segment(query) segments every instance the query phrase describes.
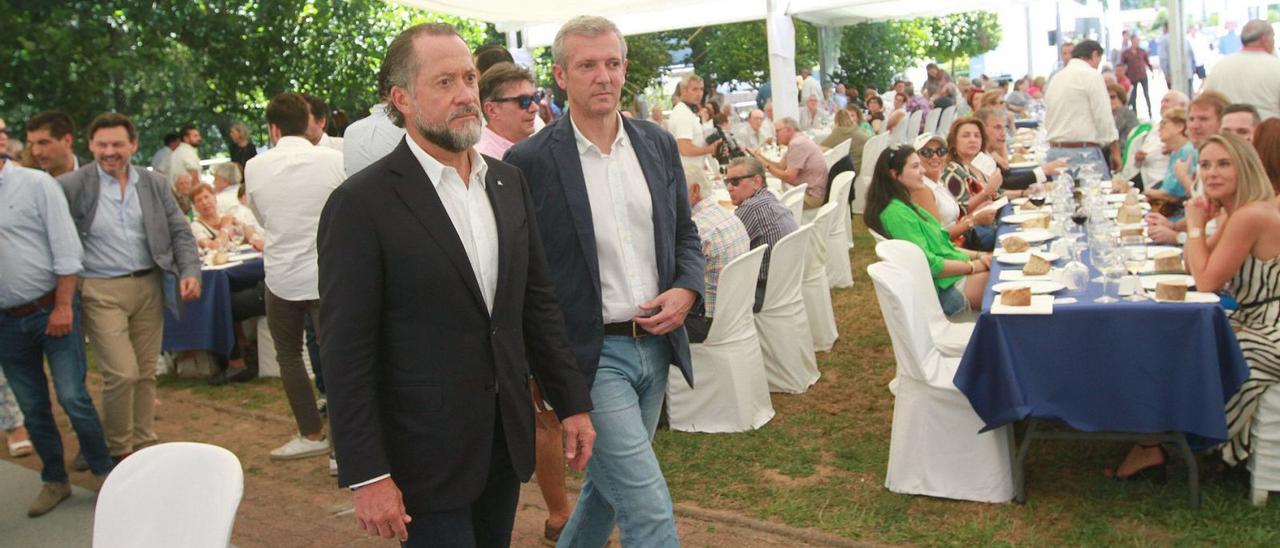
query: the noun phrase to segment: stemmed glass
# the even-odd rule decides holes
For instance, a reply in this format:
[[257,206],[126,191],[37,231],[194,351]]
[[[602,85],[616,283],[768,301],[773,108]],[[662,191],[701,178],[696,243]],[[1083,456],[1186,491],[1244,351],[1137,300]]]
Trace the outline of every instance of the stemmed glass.
[[[1138,277],[1147,264],[1147,246],[1145,236],[1128,235],[1121,238],[1121,249],[1123,253],[1125,266],[1129,273],[1136,277]],[[1141,283],[1138,283],[1133,293],[1123,299],[1130,302],[1140,302],[1146,300]]]
[[1064,266],[1063,277],[1065,283],[1070,291],[1083,293],[1086,289],[1089,281],[1088,274],[1088,268],[1081,260],[1081,255],[1085,246],[1082,242],[1074,241],[1069,242],[1069,248],[1071,256],[1071,261]]
[[1114,248],[1103,249],[1094,259],[1095,266],[1103,273],[1102,284],[1103,288],[1101,297],[1094,299],[1094,302],[1105,304],[1119,302],[1116,298],[1109,295],[1109,285],[1113,282],[1118,283],[1125,273],[1124,261],[1122,255]]

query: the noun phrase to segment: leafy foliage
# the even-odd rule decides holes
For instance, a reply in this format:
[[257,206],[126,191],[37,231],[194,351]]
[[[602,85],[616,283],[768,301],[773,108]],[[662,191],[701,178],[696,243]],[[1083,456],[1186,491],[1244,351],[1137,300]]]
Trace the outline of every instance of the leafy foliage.
[[1002,32],[997,15],[991,12],[974,11],[930,18],[921,20],[927,37],[924,47],[925,57],[942,61],[953,61],[959,58],[976,56],[994,49],[1000,44]]
[[[690,60],[698,74],[717,83],[760,85],[767,80],[769,63],[766,24],[762,20],[702,27],[670,32],[672,39],[680,46],[688,46],[691,50]],[[797,68],[815,66],[818,58],[817,31],[813,25],[794,18]]]
[[844,28],[840,47],[841,55],[839,62],[841,72],[837,78],[860,88],[874,84],[883,90],[894,77],[922,59],[928,37],[924,25],[918,20],[896,20],[894,21],[861,23]]

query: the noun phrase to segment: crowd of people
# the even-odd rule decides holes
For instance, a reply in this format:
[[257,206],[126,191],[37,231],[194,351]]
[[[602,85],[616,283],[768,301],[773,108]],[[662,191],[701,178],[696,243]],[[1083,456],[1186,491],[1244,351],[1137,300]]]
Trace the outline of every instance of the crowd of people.
[[[124,113],[103,113],[81,133],[93,159],[75,156],[76,125],[60,111],[30,117],[24,143],[0,130],[0,203],[13,212],[0,225],[0,420],[12,455],[38,454],[44,483],[28,513],[42,516],[71,495],[44,365],[80,444],[76,463],[99,481],[131,453],[155,443],[155,383],[166,307],[201,298],[201,259],[247,245],[263,253],[265,280],[231,296],[235,321],[266,316],[298,434],[270,453],[281,460],[328,456],[330,470],[354,495],[356,520],[369,533],[416,543],[507,545],[521,482],[535,473],[548,508],[544,537],[563,546],[603,546],[617,525],[624,545],[678,546],[670,495],[652,446],[671,364],[693,385],[688,343],[704,340],[714,316],[719,273],[736,256],[780,240],[800,225],[767,184],[807,185],[802,206],[811,213],[829,200],[830,183],[840,170],[872,170],[865,224],[882,236],[913,241],[925,251],[942,308],[949,316],[980,308],[996,238],[994,200],[1028,191],[1056,177],[1072,161],[1134,183],[1160,208],[1148,218],[1152,239],[1185,245],[1189,269],[1201,289],[1233,288],[1251,308],[1232,315],[1254,375],[1226,412],[1247,422],[1260,390],[1280,379],[1275,360],[1280,220],[1280,70],[1258,70],[1262,63],[1278,64],[1270,25],[1252,21],[1241,31],[1242,50],[1219,63],[1194,99],[1173,90],[1162,99],[1159,122],[1138,119],[1136,97],[1151,65],[1135,34],[1113,73],[1100,73],[1104,51],[1096,41],[1072,44],[1054,75],[1007,82],[953,77],[932,63],[919,93],[905,78],[887,87],[824,86],[806,69],[796,83],[800,116],[774,118],[768,85],[751,111],[740,113],[695,72],[682,76],[667,116],[662,104],[632,112],[621,107],[627,43],[613,22],[582,16],[562,26],[552,47],[552,76],[567,98],[558,104],[502,46],[470,50],[451,26],[429,23],[408,28],[390,44],[376,81],[381,102],[349,126],[318,97],[288,91],[271,98],[265,113],[271,147],[261,153],[242,121],[225,128],[230,161],[213,166],[206,185],[198,150],[204,139],[194,125],[167,135],[147,166],[133,164],[140,131]],[[923,134],[911,144],[889,147],[872,166],[861,166],[865,142],[924,111],[950,107],[961,114],[944,135]],[[1041,110],[1050,148],[1043,163],[1015,171],[1011,127]],[[245,382],[257,376],[249,338],[237,326],[235,346],[212,384]],[[103,378],[101,416],[86,385],[86,337]],[[1162,454],[1140,445],[1116,473],[1125,477],[1162,461]],[[1230,465],[1248,456],[1248,436],[1237,427],[1222,455]],[[565,492],[565,465],[587,474],[575,508]],[[822,154],[847,141],[849,154],[830,169]],[[754,301],[761,306],[770,260],[766,250]],[[715,198],[721,180],[733,211]]]

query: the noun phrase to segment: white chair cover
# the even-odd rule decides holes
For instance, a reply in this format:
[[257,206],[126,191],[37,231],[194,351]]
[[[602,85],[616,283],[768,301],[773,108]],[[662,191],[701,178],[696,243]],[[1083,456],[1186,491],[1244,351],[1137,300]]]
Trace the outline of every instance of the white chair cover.
[[225,548],[229,543],[237,509],[243,494],[243,475],[239,461],[233,453],[220,447],[200,443],[175,442],[156,445],[140,450],[118,465],[107,478],[97,499],[94,520],[93,545],[100,547],[164,548],[180,546],[186,548]]
[[908,127],[910,124],[911,114],[905,114],[892,129],[888,133],[890,136],[889,144],[892,145],[907,142]]
[[948,132],[956,117],[956,106],[951,106],[944,109],[940,118],[938,126],[937,134],[945,136]]
[[925,118],[925,123],[923,131],[929,133],[936,135],[939,121],[940,121],[943,109],[931,108]]
[[1252,451],[1248,464],[1252,477],[1252,501],[1255,506],[1265,506],[1270,491],[1280,491],[1280,388],[1273,386],[1265,391],[1261,396],[1250,427],[1253,441]]
[[916,137],[921,133],[921,126],[924,116],[924,111],[918,110],[912,113],[908,121],[909,124],[906,130],[906,134],[903,141],[899,142],[908,144],[912,143]]
[[891,138],[890,134],[879,134],[869,139],[864,146],[861,162],[861,172],[856,175],[854,182],[854,199],[852,205],[853,212],[857,214],[864,214],[867,192],[876,163],[885,148],[889,146]]
[[872,229],[868,228],[868,230],[873,238],[873,240],[877,243],[888,241],[888,238],[882,235],[878,232]]
[[[827,270],[827,244],[830,237],[831,227],[836,222],[835,213],[840,210],[835,203],[829,203],[822,206],[810,224],[813,228],[811,241],[806,254],[802,293],[815,350],[819,352],[829,352],[838,336],[838,330],[834,316]],[[843,252],[847,258],[847,248],[841,247]]]
[[[767,245],[762,245],[735,259],[723,268],[719,279],[717,304],[711,328],[705,342],[690,344],[696,389],[682,382],[667,383],[669,426],[678,431],[721,433],[749,431],[763,426],[774,416],[761,348],[752,314],[752,309],[759,271]],[[679,376],[679,371],[673,367],[671,374]]]
[[803,284],[804,258],[811,236],[812,226],[803,226],[779,240],[774,247],[769,261],[767,286],[762,308],[754,317],[762,351],[770,390],[776,392],[802,393],[818,380],[819,376],[810,328],[801,289]]
[[877,244],[876,253],[883,260],[901,268],[910,275],[913,290],[916,294],[932,296],[932,299],[921,298],[918,304],[918,311],[930,327],[930,337],[944,356],[958,358],[962,356],[972,335],[975,317],[966,323],[949,320],[942,310],[928,265],[923,252],[913,243],[901,240],[888,240]]
[[834,164],[842,158],[848,155],[851,144],[851,139],[846,139],[846,140],[838,144],[824,153],[824,159],[827,169],[830,170]]
[[954,386],[953,378],[960,359],[941,355],[930,341],[928,325],[918,313],[922,301],[936,301],[936,295],[917,293],[907,272],[896,265],[880,262],[868,267],[891,339],[897,364],[898,379],[885,486],[892,492],[985,502],[1007,502],[1013,498],[1011,429],[1007,426],[979,434],[984,425],[967,400]]
[[851,287],[853,283],[849,250],[853,248],[851,217],[848,197],[851,190],[854,174],[851,170],[838,174],[833,181],[829,203],[837,206],[827,237],[826,249],[827,257],[827,275],[829,287]]
[[805,193],[808,185],[805,183],[788,189],[781,195],[780,200],[792,213],[794,219],[798,225],[803,224],[802,220],[804,211],[803,204]]

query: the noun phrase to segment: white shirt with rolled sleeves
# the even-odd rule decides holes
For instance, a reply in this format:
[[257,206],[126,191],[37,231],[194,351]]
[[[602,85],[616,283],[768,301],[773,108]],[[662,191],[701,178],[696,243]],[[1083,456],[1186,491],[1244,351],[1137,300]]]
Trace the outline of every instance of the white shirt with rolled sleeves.
[[313,145],[302,136],[288,136],[280,139],[274,147],[248,161],[245,168],[246,194],[264,232],[264,260],[266,285],[273,294],[287,301],[306,301],[319,299],[316,237],[321,212],[331,192],[345,180],[342,155],[334,150]]
[[618,132],[608,155],[604,154],[580,132],[575,123],[573,127],[589,201],[598,258],[604,323],[624,322],[642,314],[640,305],[653,299],[659,294],[652,200],[647,181],[626,131],[619,119]]
[[[696,147],[706,147],[705,134],[701,120],[697,114],[693,112],[687,104],[680,102],[672,109],[667,126],[669,132],[674,136],[676,140],[687,139]],[[704,167],[706,155],[687,156],[681,155],[682,164],[686,167],[701,171]]]
[[1046,107],[1045,124],[1049,143],[1072,142],[1086,142],[1104,146],[1119,139],[1110,105],[1110,98],[1101,73],[1081,59],[1073,59],[1054,76],[1053,84],[1046,89],[1044,101]]

